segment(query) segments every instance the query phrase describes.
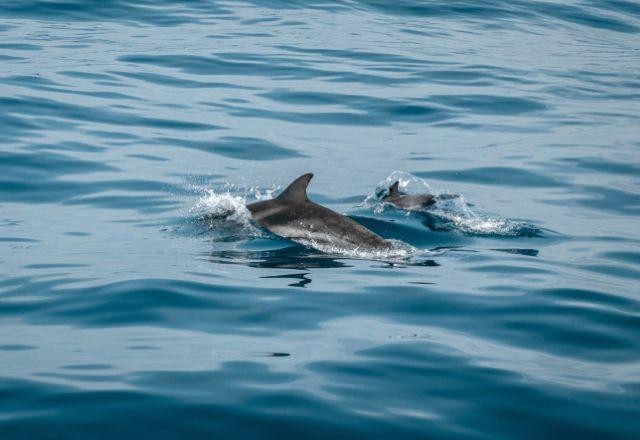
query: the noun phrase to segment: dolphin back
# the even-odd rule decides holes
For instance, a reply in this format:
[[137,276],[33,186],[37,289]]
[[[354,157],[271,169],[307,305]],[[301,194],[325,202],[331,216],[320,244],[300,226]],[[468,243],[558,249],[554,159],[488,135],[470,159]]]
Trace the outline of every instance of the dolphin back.
[[356,251],[387,251],[392,249],[391,243],[350,218],[309,200],[307,194],[307,187],[314,174],[307,173],[294,180],[280,195],[273,199],[255,202],[247,205],[253,219],[261,226],[278,236],[290,239],[299,243],[326,250],[337,249]]

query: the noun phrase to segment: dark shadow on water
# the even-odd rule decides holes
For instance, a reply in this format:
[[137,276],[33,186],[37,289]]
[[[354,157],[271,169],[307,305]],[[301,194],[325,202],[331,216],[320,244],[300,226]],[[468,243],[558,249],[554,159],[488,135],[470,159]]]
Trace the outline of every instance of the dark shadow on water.
[[299,287],[304,288],[308,284],[313,281],[306,276],[310,274],[308,273],[298,273],[281,275],[271,276],[267,276],[259,277],[267,279],[269,278],[284,279],[298,279],[299,281],[287,285],[293,287]]
[[[432,234],[426,231],[416,222],[411,223],[413,218],[421,221],[423,213],[411,213],[411,217],[395,219],[383,219],[360,215],[349,215],[352,219],[385,238],[399,240],[403,242],[422,249],[427,249],[439,246],[452,246],[465,244],[469,241],[460,235],[450,234],[445,235],[441,234]],[[433,232],[449,231],[454,228],[444,229],[435,229],[429,228]]]
[[522,255],[526,256],[537,257],[539,253],[539,251],[535,249],[528,249],[512,248],[508,248],[506,249],[493,249],[491,250],[502,252],[513,254]]
[[376,265],[371,267],[392,269],[399,268],[405,268],[410,266],[415,267],[438,267],[441,265],[434,260],[430,259],[411,259],[413,260],[399,261],[382,261],[380,265]]
[[248,251],[225,250],[221,251],[214,251],[208,254],[208,260],[215,263],[226,264],[234,264],[245,265],[249,267],[303,270],[323,268],[353,267],[339,260],[344,257],[331,256],[305,247],[300,245],[293,245],[284,248],[272,250]]
[[436,232],[452,231],[454,228],[452,225],[442,221],[440,217],[426,213],[420,213],[422,217],[422,224],[430,230]]

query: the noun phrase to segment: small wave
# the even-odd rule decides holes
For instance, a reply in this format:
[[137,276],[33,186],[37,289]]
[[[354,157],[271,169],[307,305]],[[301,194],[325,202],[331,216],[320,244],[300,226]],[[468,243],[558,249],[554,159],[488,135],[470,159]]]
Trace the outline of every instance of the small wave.
[[419,213],[424,216],[424,225],[434,231],[446,231],[455,230],[469,235],[519,237],[528,236],[541,236],[541,229],[531,224],[478,213],[471,209],[464,196],[434,189],[422,179],[410,173],[399,171],[394,171],[387,178],[380,182],[374,191],[365,198],[361,206],[371,209],[377,214],[381,214],[392,207],[388,204],[382,202],[382,198],[387,192],[389,187],[396,181],[400,182],[399,186],[403,192],[411,194],[432,194],[436,196],[436,203],[427,209]]

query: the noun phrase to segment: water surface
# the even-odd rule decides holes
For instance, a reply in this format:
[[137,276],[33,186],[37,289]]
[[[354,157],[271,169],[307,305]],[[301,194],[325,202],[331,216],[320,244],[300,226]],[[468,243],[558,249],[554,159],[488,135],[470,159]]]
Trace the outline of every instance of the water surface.
[[[164,1],[8,0],[0,9],[0,427],[3,438],[275,437],[464,438],[634,438],[640,435],[640,221],[640,6],[629,1],[314,1]],[[412,249],[405,258],[354,258],[338,253],[324,253],[274,237],[254,227],[241,215],[243,202],[274,194],[306,171],[315,173],[309,197]],[[407,214],[380,205],[379,194],[398,177],[409,191],[460,195],[442,202],[429,214]],[[234,209],[234,221],[220,222],[206,216],[221,209]]]

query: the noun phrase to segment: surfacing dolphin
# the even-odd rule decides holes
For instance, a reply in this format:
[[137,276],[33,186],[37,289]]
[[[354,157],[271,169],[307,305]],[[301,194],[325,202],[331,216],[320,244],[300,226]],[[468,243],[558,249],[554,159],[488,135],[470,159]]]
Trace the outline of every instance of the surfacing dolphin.
[[423,211],[436,202],[436,196],[429,194],[424,194],[412,195],[404,194],[399,191],[399,181],[397,181],[391,185],[389,189],[388,194],[382,197],[382,202],[390,204],[397,208],[409,211]]
[[255,202],[247,205],[253,219],[260,225],[274,234],[308,246],[312,246],[321,250],[349,252],[390,252],[393,248],[392,243],[384,239],[370,230],[346,216],[342,215],[309,200],[306,191],[313,174],[309,173],[296,178],[278,197],[268,200]]

